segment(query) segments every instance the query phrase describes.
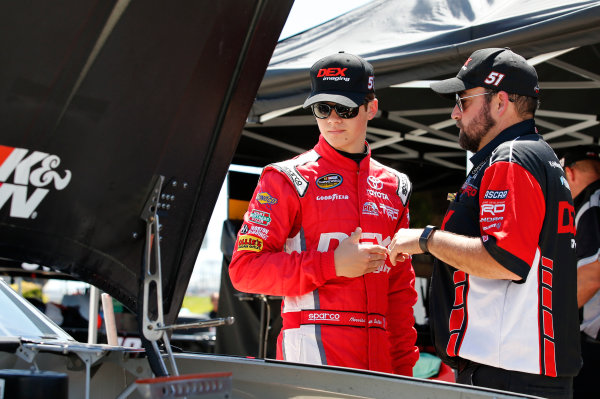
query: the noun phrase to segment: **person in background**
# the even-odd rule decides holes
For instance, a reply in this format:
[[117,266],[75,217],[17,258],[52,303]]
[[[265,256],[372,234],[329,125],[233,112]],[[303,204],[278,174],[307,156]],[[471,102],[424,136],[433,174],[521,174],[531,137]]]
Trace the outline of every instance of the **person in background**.
[[595,397],[599,391],[597,378],[600,367],[600,342],[599,338],[600,322],[600,170],[600,145],[584,145],[569,149],[560,160],[574,199],[577,253],[577,298],[581,316],[581,345],[583,361],[583,367],[574,380],[574,397]]
[[212,305],[212,309],[209,313],[209,318],[213,319],[217,317],[218,311],[219,293],[217,292],[213,292],[210,296],[210,300]]
[[552,398],[572,397],[572,381],[581,366],[577,317],[575,235],[571,194],[562,169],[554,152],[537,132],[533,118],[538,105],[539,89],[536,71],[523,57],[506,48],[489,48],[474,51],[461,68],[456,77],[432,83],[431,88],[440,94],[454,97],[456,102],[451,115],[459,129],[459,144],[473,154],[470,159],[473,166],[460,190],[453,196],[441,227],[428,226],[424,229],[400,229],[389,247],[392,264],[413,254],[428,252],[435,257],[431,286],[430,314],[436,351],[442,360],[458,371],[456,382]]
[[278,339],[277,358],[294,362],[347,367],[410,375],[418,357],[413,311],[417,296],[414,286],[415,275],[409,259],[393,267],[387,259],[387,245],[399,227],[408,227],[411,184],[407,176],[374,160],[366,140],[367,123],[378,112],[378,101],[375,96],[373,66],[359,56],[341,52],[320,59],[310,68],[311,92],[303,107],[311,108],[321,134],[315,148],[292,159],[267,166],[261,176],[238,235],[229,272],[234,287],[241,291],[285,297],[282,306],[283,327]]

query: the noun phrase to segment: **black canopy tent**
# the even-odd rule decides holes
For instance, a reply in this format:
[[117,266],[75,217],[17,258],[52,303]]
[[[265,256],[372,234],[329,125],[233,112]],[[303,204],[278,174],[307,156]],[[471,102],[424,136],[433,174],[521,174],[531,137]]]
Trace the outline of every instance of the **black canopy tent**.
[[597,141],[600,134],[597,118],[598,104],[595,96],[600,88],[600,1],[534,0],[447,1],[443,0],[373,0],[360,8],[278,43],[260,88],[234,158],[234,163],[260,166],[290,157],[312,147],[318,134],[314,118],[301,106],[309,91],[308,68],[319,58],[340,50],[361,55],[375,65],[376,87],[381,111],[370,125],[367,136],[375,157],[384,163],[408,173],[417,191],[437,185],[442,181],[457,185],[465,172],[465,152],[457,145],[457,130],[449,117],[453,104],[429,89],[429,81],[454,76],[471,52],[481,47],[508,47],[528,58],[538,71],[542,93],[542,106],[535,117],[540,131],[555,149],[586,142]]

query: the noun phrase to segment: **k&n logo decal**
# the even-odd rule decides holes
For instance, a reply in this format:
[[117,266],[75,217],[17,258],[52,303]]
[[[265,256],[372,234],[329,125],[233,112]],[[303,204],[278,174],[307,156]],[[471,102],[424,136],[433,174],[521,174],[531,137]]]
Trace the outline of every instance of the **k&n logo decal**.
[[66,188],[72,178],[70,170],[57,171],[61,161],[58,156],[38,151],[31,151],[27,149],[4,146],[0,145],[0,209],[10,202],[10,217],[21,218],[33,218],[37,217],[36,209],[51,189],[62,190]]

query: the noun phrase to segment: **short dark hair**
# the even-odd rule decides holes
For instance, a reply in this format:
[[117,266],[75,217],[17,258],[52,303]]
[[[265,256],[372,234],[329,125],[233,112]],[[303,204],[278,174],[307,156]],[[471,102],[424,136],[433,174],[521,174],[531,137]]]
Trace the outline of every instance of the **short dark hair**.
[[[515,104],[515,107],[519,115],[523,118],[527,118],[535,116],[535,113],[540,106],[540,102],[539,98],[529,97],[531,96],[520,95],[512,93],[507,93],[508,95],[509,101]],[[489,103],[492,97],[500,92],[496,90],[490,90],[491,96],[486,96],[486,101]]]
[[375,93],[368,93],[365,97],[364,103],[365,107],[365,110],[368,110],[368,103],[374,100],[376,97]]

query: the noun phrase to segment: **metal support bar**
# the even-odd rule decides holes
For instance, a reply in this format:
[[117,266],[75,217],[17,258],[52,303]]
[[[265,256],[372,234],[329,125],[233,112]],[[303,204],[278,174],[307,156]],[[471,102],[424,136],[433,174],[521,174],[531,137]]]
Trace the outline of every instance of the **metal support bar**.
[[88,344],[97,344],[98,315],[99,289],[91,284],[90,291],[90,299],[88,317]]
[[190,323],[169,325],[162,327],[157,328],[160,330],[177,330],[181,329],[202,328],[215,327],[225,325],[233,325],[235,318],[232,316],[228,316],[230,317],[212,319],[200,321]]
[[[155,353],[157,361],[162,370],[166,372],[167,368],[161,356],[157,341],[164,338],[166,334],[159,328],[164,326],[164,318],[162,298],[162,286],[159,223],[157,212],[161,190],[164,180],[164,176],[155,176],[154,180],[153,189],[147,201],[142,212],[141,217],[146,223],[146,230],[143,272],[143,287],[142,312],[139,316],[142,322],[142,331],[144,338],[151,342],[151,347]],[[172,352],[167,348],[170,357],[172,358]],[[177,374],[176,366],[173,370]],[[174,358],[170,360],[174,364]],[[154,308],[150,309],[153,304]]]

